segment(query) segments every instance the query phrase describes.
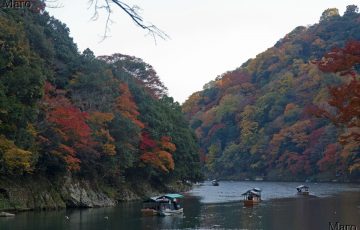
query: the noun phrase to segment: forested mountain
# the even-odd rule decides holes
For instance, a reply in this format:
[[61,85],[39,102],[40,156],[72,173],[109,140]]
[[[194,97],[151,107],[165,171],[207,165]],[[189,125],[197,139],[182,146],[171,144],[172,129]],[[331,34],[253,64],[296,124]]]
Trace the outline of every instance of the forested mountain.
[[[271,180],[293,180],[297,179],[334,180],[360,179],[360,139],[347,134],[351,128],[359,134],[360,123],[359,95],[352,105],[356,107],[352,120],[352,126],[345,126],[319,115],[319,110],[337,113],[336,102],[330,102],[329,86],[339,86],[348,82],[350,77],[338,75],[337,70],[324,72],[317,67],[316,60],[321,60],[324,55],[336,47],[344,48],[348,41],[360,41],[360,17],[357,6],[352,5],[347,7],[346,11],[341,17],[337,9],[328,9],[324,11],[318,24],[306,27],[300,25],[264,52],[249,60],[237,69],[225,73],[205,85],[202,90],[191,95],[182,107],[200,142],[201,148],[201,160],[208,175],[221,178],[244,179],[259,176]],[[359,56],[354,65],[353,80],[359,81]],[[355,84],[352,92],[359,94],[359,84]],[[356,55],[360,54],[358,47]],[[340,63],[346,65],[346,61]]]
[[34,0],[31,8],[0,8],[0,176],[8,178],[30,178],[38,176],[49,178],[58,178],[65,175],[92,181],[97,181],[113,187],[129,181],[147,181],[157,185],[178,180],[199,180],[201,176],[197,144],[196,139],[182,113],[180,105],[167,95],[167,90],[150,64],[144,63],[141,59],[121,54],[97,57],[88,49],[80,53],[77,46],[69,36],[69,30],[63,23],[48,15],[40,1]]

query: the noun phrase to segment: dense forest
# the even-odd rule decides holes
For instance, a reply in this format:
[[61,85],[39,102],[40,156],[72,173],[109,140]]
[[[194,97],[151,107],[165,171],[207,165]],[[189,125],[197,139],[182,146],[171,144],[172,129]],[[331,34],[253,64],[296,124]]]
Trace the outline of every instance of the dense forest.
[[359,82],[360,46],[360,16],[357,5],[349,5],[342,17],[336,8],[326,9],[321,16],[319,23],[307,27],[299,26],[264,52],[249,60],[236,69],[225,73],[204,85],[203,90],[192,94],[182,106],[192,128],[201,142],[201,161],[208,176],[231,179],[252,179],[260,177],[270,180],[336,180],[341,181],[360,180],[360,86]]
[[50,178],[60,178],[66,176],[99,182],[116,188],[124,183],[134,181],[144,181],[156,185],[166,184],[171,181],[201,180],[198,143],[181,110],[181,106],[167,95],[167,90],[159,78],[152,66],[135,57],[119,54],[97,57],[89,48],[80,53],[77,46],[69,35],[69,29],[62,23],[48,14],[45,10],[42,1],[32,0],[32,7],[4,8],[0,12],[0,178]]

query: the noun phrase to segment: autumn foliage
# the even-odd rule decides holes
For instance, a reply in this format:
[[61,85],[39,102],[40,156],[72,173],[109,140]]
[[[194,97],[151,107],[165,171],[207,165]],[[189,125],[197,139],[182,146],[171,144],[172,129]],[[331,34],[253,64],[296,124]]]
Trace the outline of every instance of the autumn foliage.
[[[204,168],[209,177],[240,179],[253,178],[260,175],[272,180],[315,179],[331,179],[342,180],[359,178],[360,152],[359,146],[360,96],[359,72],[360,60],[360,42],[352,39],[358,39],[360,15],[356,6],[352,5],[347,8],[343,16],[340,16],[337,9],[326,10],[322,15],[319,23],[308,27],[300,26],[295,28],[281,39],[272,47],[250,59],[234,70],[226,72],[203,86],[203,90],[194,93],[183,105],[183,110],[198,138],[203,152],[201,158],[204,162]],[[335,48],[340,44],[347,44],[342,48]],[[336,142],[340,143],[333,147]]]
[[138,109],[135,102],[134,101],[130,91],[127,84],[125,83],[121,83],[119,87],[119,89],[121,93],[121,95],[117,98],[116,107],[120,112],[123,116],[129,119],[136,125],[141,129],[144,128],[144,124],[137,118],[139,114]]
[[49,179],[71,177],[101,185],[111,186],[117,190],[125,183],[142,180],[153,185],[160,185],[171,180],[199,180],[201,176],[197,142],[182,113],[180,105],[167,95],[167,89],[152,66],[139,58],[117,53],[108,56],[96,57],[90,49],[80,52],[70,36],[68,27],[64,24],[44,11],[46,1],[40,0],[21,1],[13,4],[27,4],[21,10],[1,9],[0,18],[0,171],[0,177],[17,177],[32,178],[26,174],[33,174],[35,178]]
[[[326,54],[322,60],[315,62],[322,71],[327,72],[339,73],[346,78],[345,83],[337,86],[333,86],[329,87],[330,98],[327,104],[336,109],[335,113],[326,109],[320,108],[315,109],[314,113],[318,116],[327,118],[337,125],[346,128],[346,129],[339,139],[340,143],[344,145],[344,148],[341,153],[343,162],[350,162],[348,170],[351,172],[355,170],[360,170],[360,160],[358,157],[358,152],[360,149],[360,79],[355,67],[360,64],[360,41],[349,41],[344,48],[337,48]],[[332,154],[325,154],[325,157],[332,156],[334,151],[330,151]]]
[[167,173],[168,172],[174,170],[175,164],[171,153],[176,152],[176,146],[171,142],[171,138],[167,136],[163,136],[159,142],[152,140],[148,132],[142,132],[142,140],[140,144],[140,148],[143,152],[140,158],[145,164],[148,164],[155,168]]
[[52,143],[51,152],[56,153],[55,155],[60,154],[66,163],[69,170],[77,171],[80,170],[80,164],[81,160],[77,157],[77,153],[90,146],[96,144],[92,141],[91,130],[86,121],[89,117],[86,112],[82,112],[71,103],[65,96],[63,91],[55,89],[56,88],[47,82],[45,86],[45,95],[42,103],[43,107],[47,114],[46,117],[49,127],[56,135],[59,139],[46,138],[48,142]]

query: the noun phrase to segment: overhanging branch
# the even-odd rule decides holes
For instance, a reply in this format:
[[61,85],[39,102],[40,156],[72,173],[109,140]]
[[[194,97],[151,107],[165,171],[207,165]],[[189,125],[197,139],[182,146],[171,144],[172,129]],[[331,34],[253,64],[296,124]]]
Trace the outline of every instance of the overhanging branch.
[[145,30],[153,37],[155,42],[156,42],[156,38],[158,37],[165,40],[166,39],[170,37],[164,32],[154,25],[150,23],[145,23],[143,18],[142,17],[138,12],[140,8],[137,5],[131,6],[122,1],[118,0],[89,0],[90,4],[95,7],[94,8],[94,14],[92,18],[95,21],[98,17],[98,11],[102,9],[106,11],[107,13],[107,17],[104,34],[103,38],[109,37],[108,36],[109,28],[109,24],[112,22],[111,19],[112,8],[111,3],[115,4],[117,6],[127,14],[136,25]]

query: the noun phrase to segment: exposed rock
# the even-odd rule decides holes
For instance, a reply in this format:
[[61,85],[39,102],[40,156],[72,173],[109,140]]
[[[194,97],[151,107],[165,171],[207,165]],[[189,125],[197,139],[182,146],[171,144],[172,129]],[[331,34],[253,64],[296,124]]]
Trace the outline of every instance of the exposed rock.
[[42,178],[22,180],[21,181],[7,178],[1,178],[0,183],[0,210],[12,210],[23,211],[37,209],[56,209],[70,207],[99,207],[112,206],[116,205],[115,199],[112,199],[103,192],[98,189],[94,189],[86,183],[81,183],[77,181],[73,181],[71,178],[67,177],[60,183],[52,183],[46,179]]
[[76,180],[67,175],[66,177],[51,181],[45,178],[25,178],[21,179],[7,178],[0,178],[0,211],[20,211],[46,209],[59,209],[69,207],[76,208],[80,207],[85,208],[115,206],[117,202],[132,201],[141,199],[169,192],[178,192],[190,189],[191,187],[182,183],[175,183],[165,186],[155,187],[146,181],[137,181],[137,183],[125,183],[117,187],[108,187],[87,181],[82,181]]
[[12,217],[16,215],[11,213],[5,212],[0,212],[0,217]]
[[97,207],[116,206],[116,201],[110,198],[102,192],[100,191],[96,191],[91,188],[86,184],[85,183],[81,184],[79,182],[75,183],[65,183],[62,189],[62,193],[67,207],[84,207],[88,208]]

